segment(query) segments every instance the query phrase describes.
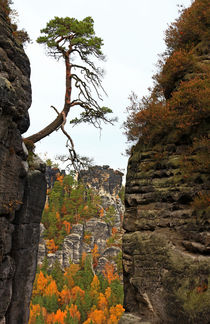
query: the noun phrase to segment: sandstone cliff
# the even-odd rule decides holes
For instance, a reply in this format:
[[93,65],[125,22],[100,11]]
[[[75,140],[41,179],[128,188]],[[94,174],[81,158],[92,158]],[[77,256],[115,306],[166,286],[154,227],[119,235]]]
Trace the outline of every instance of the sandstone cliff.
[[39,237],[39,226],[42,210],[44,205],[46,188],[44,173],[37,169],[29,170],[27,159],[28,152],[23,142],[21,134],[25,132],[29,126],[29,122],[28,109],[31,103],[30,66],[28,59],[25,54],[23,48],[14,38],[9,24],[3,12],[0,11],[0,323],[5,323],[5,317],[8,324],[23,324],[28,322],[29,306],[32,288],[36,267],[37,248]]
[[[164,112],[161,116],[157,115],[153,117],[152,113],[145,123],[140,122],[141,135],[137,144],[133,147],[128,164],[125,197],[125,206],[123,248],[124,287],[125,297],[124,304],[127,313],[123,317],[120,323],[174,323],[184,324],[189,323],[200,324],[209,323],[210,317],[210,228],[209,189],[210,185],[208,156],[209,150],[210,123],[209,114],[209,41],[206,37],[208,24],[205,17],[209,16],[206,10],[208,3],[204,0],[194,1],[192,6],[168,31],[168,41],[170,53],[160,73],[156,78],[158,82],[151,101],[151,106],[141,114],[137,115],[136,120],[147,117],[152,110],[157,108],[159,113]],[[161,98],[157,103],[157,92],[163,91],[166,101]],[[181,119],[183,124],[178,126]],[[184,62],[189,57],[188,63]],[[150,138],[150,142],[145,140]]]
[[[208,287],[210,264],[209,256],[210,250],[209,215],[196,216],[190,204],[196,193],[207,187],[206,177],[195,177],[194,182],[189,183],[181,176],[180,167],[180,152],[186,148],[175,146],[171,152],[171,146],[164,146],[165,159],[160,161],[155,160],[156,151],[144,151],[137,144],[129,161],[126,188],[126,210],[124,218],[124,228],[126,232],[123,239],[123,253],[125,304],[127,311],[137,314],[144,319],[148,319],[153,323],[191,323],[191,316],[196,318],[195,323],[208,323],[209,290],[204,293],[199,291]],[[144,164],[148,164],[148,170],[143,169]]]

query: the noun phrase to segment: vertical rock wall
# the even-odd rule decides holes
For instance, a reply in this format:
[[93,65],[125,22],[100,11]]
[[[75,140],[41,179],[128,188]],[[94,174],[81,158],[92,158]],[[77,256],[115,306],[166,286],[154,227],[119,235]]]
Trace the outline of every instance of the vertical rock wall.
[[29,122],[28,109],[31,103],[30,69],[30,65],[28,60],[21,45],[14,40],[11,29],[5,16],[0,9],[0,323],[4,323],[6,317],[6,323],[11,324],[23,324],[28,322],[29,305],[33,282],[35,274],[37,249],[39,237],[39,226],[42,209],[44,205],[46,186],[44,173],[38,170],[33,170],[29,171],[27,160],[28,153],[21,136],[29,127]]
[[[196,214],[191,205],[194,197],[201,191],[209,192],[209,177],[205,172],[183,175],[182,164],[184,154],[188,147],[184,145],[163,145],[162,152],[155,150],[145,150],[140,143],[134,147],[129,161],[126,185],[124,225],[123,252],[125,302],[126,311],[152,323],[174,323],[184,324],[188,323],[205,324],[209,323],[210,315],[210,225],[209,213],[205,212]],[[125,314],[123,323],[128,323]]]
[[154,77],[154,87],[146,104],[139,103],[139,112],[135,117],[131,115],[127,125],[134,135],[139,126],[139,141],[132,149],[128,164],[125,194],[125,204],[123,250],[124,286],[125,295],[124,304],[126,312],[120,323],[139,323],[178,324],[210,324],[210,172],[210,166],[208,158],[210,151],[209,141],[210,137],[210,116],[209,112],[210,94],[209,88],[210,54],[208,0],[195,0],[188,9],[181,11],[181,16],[171,24],[165,34],[166,50],[162,57],[162,64],[159,71]]

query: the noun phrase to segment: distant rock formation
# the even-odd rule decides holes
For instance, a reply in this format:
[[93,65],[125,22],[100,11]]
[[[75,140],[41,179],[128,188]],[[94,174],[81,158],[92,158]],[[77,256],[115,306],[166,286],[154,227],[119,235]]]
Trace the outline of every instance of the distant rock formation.
[[89,186],[96,189],[99,193],[101,197],[104,192],[107,197],[107,194],[114,195],[118,195],[119,192],[122,186],[122,179],[123,173],[117,170],[115,170],[111,169],[108,165],[103,165],[105,166],[97,166],[89,167],[88,170],[82,170],[79,175],[79,180],[81,180]]
[[119,193],[122,187],[122,181],[123,173],[117,170],[113,170],[108,166],[95,166],[85,170],[81,171],[79,175],[79,179],[83,181],[88,187],[94,188],[101,198],[103,208],[105,209],[110,206],[113,206],[116,212],[115,221],[115,226],[119,228],[122,221],[122,215],[124,211],[124,206],[122,206],[122,202],[119,197]]
[[[96,244],[98,247],[99,257],[97,270],[102,271],[106,262],[112,260],[122,250],[117,246],[107,247],[107,240],[112,236],[112,228],[115,227],[120,231],[122,223],[124,211],[124,206],[118,195],[122,185],[122,173],[118,171],[115,171],[107,166],[103,167],[99,166],[94,166],[80,173],[79,180],[84,182],[89,187],[93,188],[102,199],[101,203],[104,210],[109,207],[112,206],[114,210],[114,215],[113,224],[111,225],[95,215],[83,224],[76,224],[72,226],[71,233],[65,237],[62,248],[54,253],[47,254],[46,244],[43,236],[44,230],[44,225],[41,223],[41,230],[39,250],[38,263],[41,264],[47,256],[49,268],[54,264],[55,260],[59,260],[62,267],[66,268],[69,264],[70,259],[74,263],[79,263],[83,252],[90,253]],[[90,235],[89,241],[86,243],[85,236],[86,234]]]
[[29,306],[36,267],[37,250],[39,237],[39,226],[41,215],[45,200],[46,185],[44,173],[34,167],[33,170],[29,170],[28,161],[27,163],[28,152],[23,142],[21,134],[25,132],[29,126],[29,120],[28,109],[31,103],[30,66],[28,59],[24,52],[22,45],[18,44],[13,37],[12,31],[4,14],[0,9],[0,323],[15,324],[28,324]]
[[[63,268],[68,267],[70,260],[74,263],[79,263],[83,252],[90,253],[96,243],[100,256],[98,261],[101,266],[97,269],[102,270],[101,268],[103,263],[104,262],[100,263],[100,259],[106,258],[106,259],[110,260],[114,257],[120,252],[121,252],[121,248],[117,247],[107,247],[107,240],[111,235],[110,226],[103,221],[96,218],[92,218],[84,223],[86,224],[76,224],[72,226],[71,234],[66,236],[61,250],[58,250],[54,253],[47,254],[46,244],[43,235],[44,226],[41,223],[41,231],[39,249],[38,262],[40,265],[44,261],[45,257],[47,257],[49,268],[51,268],[55,261],[58,260]],[[91,233],[90,243],[86,243],[84,238],[86,233]]]

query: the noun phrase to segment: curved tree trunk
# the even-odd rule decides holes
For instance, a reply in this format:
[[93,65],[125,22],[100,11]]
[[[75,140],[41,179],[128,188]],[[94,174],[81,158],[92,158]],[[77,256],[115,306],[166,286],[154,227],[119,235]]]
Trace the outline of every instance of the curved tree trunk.
[[63,53],[65,59],[66,73],[66,87],[65,98],[65,102],[63,110],[59,113],[56,119],[40,131],[26,138],[26,140],[33,141],[31,142],[35,143],[39,141],[49,135],[60,127],[66,118],[69,112],[71,105],[71,89],[72,91],[71,84],[71,66],[69,61],[71,52],[70,49],[67,53]]
[[62,125],[63,121],[63,117],[62,113],[60,113],[55,120],[43,129],[40,131],[26,138],[28,140],[32,141],[34,143],[38,142],[40,140],[49,135],[59,127]]

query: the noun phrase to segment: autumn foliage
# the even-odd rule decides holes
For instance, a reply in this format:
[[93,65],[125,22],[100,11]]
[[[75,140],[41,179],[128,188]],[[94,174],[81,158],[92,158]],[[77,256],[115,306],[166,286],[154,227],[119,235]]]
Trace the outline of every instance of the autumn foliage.
[[0,7],[3,13],[4,13],[7,20],[10,25],[11,29],[12,29],[12,33],[17,42],[23,44],[27,42],[30,42],[30,39],[28,34],[24,29],[20,30],[19,30],[16,22],[14,18],[17,18],[17,12],[11,8],[13,1],[11,0],[0,0]]
[[195,0],[190,7],[186,9],[182,9],[180,17],[167,29],[165,39],[167,48],[159,63],[159,71],[154,77],[154,87],[150,91],[150,95],[140,100],[134,93],[130,97],[130,104],[128,108],[129,115],[124,125],[127,136],[129,141],[137,141],[140,137],[140,142],[144,145],[155,145],[159,143],[166,143],[187,144],[191,144],[198,133],[198,127],[200,136],[207,136],[207,126],[210,115],[209,107],[210,97],[210,69],[204,58],[208,53],[207,39],[209,31],[209,22],[210,12],[208,0]]
[[38,271],[35,281],[30,309],[30,317],[29,324],[54,324],[52,323],[61,324],[78,324],[83,323],[88,324],[117,324],[124,311],[122,304],[122,286],[117,275],[114,270],[114,268],[111,264],[107,264],[105,269],[104,275],[99,275],[93,274],[91,266],[91,261],[89,256],[84,255],[80,264],[71,264],[62,275],[55,277],[55,271],[51,270],[51,274],[43,265]]
[[[94,244],[89,254],[83,253],[79,264],[75,264],[71,263],[66,269],[62,269],[58,261],[49,269],[47,257],[39,268],[35,279],[30,309],[30,317],[29,324],[49,324],[53,323],[57,324],[104,323],[117,323],[124,310],[122,306],[123,296],[123,289],[118,273],[118,266],[114,267],[111,263],[107,263],[105,267],[104,273],[95,273],[100,255],[98,245]],[[103,209],[100,203],[100,199],[92,190],[88,189],[82,184],[75,181],[72,176],[62,176],[58,173],[53,188],[48,190],[47,202],[43,214],[42,221],[46,229],[44,233],[48,253],[55,253],[62,245],[64,238],[71,233],[72,225],[84,222],[94,215],[102,218],[110,224],[110,230],[112,230],[112,237],[115,239],[118,234],[118,230],[112,226],[114,212],[112,208]],[[90,245],[92,238],[92,234],[85,231],[83,240],[86,244]],[[114,262],[118,263],[117,258]]]
[[209,35],[209,19],[210,15],[209,0],[195,0],[189,8],[181,10],[181,15],[175,22],[171,24],[166,33],[165,41],[167,46],[168,51],[175,51],[181,48],[187,48],[189,49],[195,46],[201,41],[207,42]]
[[95,244],[93,249],[91,250],[93,258],[93,265],[94,269],[96,267],[98,263],[98,259],[100,255],[99,252],[97,244]]
[[116,272],[114,268],[114,265],[111,263],[106,263],[105,268],[103,271],[104,276],[107,278],[109,284],[114,280],[116,279],[119,280],[119,276]]
[[47,240],[46,244],[47,250],[48,248],[48,253],[55,253],[58,248],[59,247],[55,245],[54,239],[50,239],[52,240]]
[[[210,83],[209,50],[210,8],[208,0],[195,0],[188,9],[181,8],[180,17],[173,23],[169,27],[165,34],[166,50],[162,55],[159,64],[159,72],[153,77],[154,85],[148,97],[144,97],[140,100],[136,94],[132,93],[129,98],[130,104],[127,109],[129,116],[124,124],[125,132],[129,142],[138,142],[139,150],[149,149],[153,149],[159,152],[159,156],[163,153],[165,145],[172,144],[176,144],[176,147],[185,147],[184,153],[180,154],[180,171],[187,182],[199,181],[203,183],[207,182],[210,169],[209,157],[210,149],[209,131],[210,129]],[[191,205],[194,210],[194,215],[201,217],[203,222],[208,219],[209,211],[208,192],[197,192]],[[197,206],[201,206],[200,210]]]
[[[106,211],[101,205],[100,197],[92,189],[85,187],[85,185],[74,180],[73,176],[69,175],[63,176],[58,172],[53,188],[48,190],[47,199],[42,218],[42,223],[44,224],[45,228],[44,236],[47,241],[47,245],[48,253],[55,253],[62,245],[64,238],[71,233],[72,225],[79,223],[83,223],[92,217],[101,217],[107,223],[113,226],[113,221],[115,213],[112,206],[108,207]],[[84,240],[88,245],[91,240],[91,233],[85,233]]]

